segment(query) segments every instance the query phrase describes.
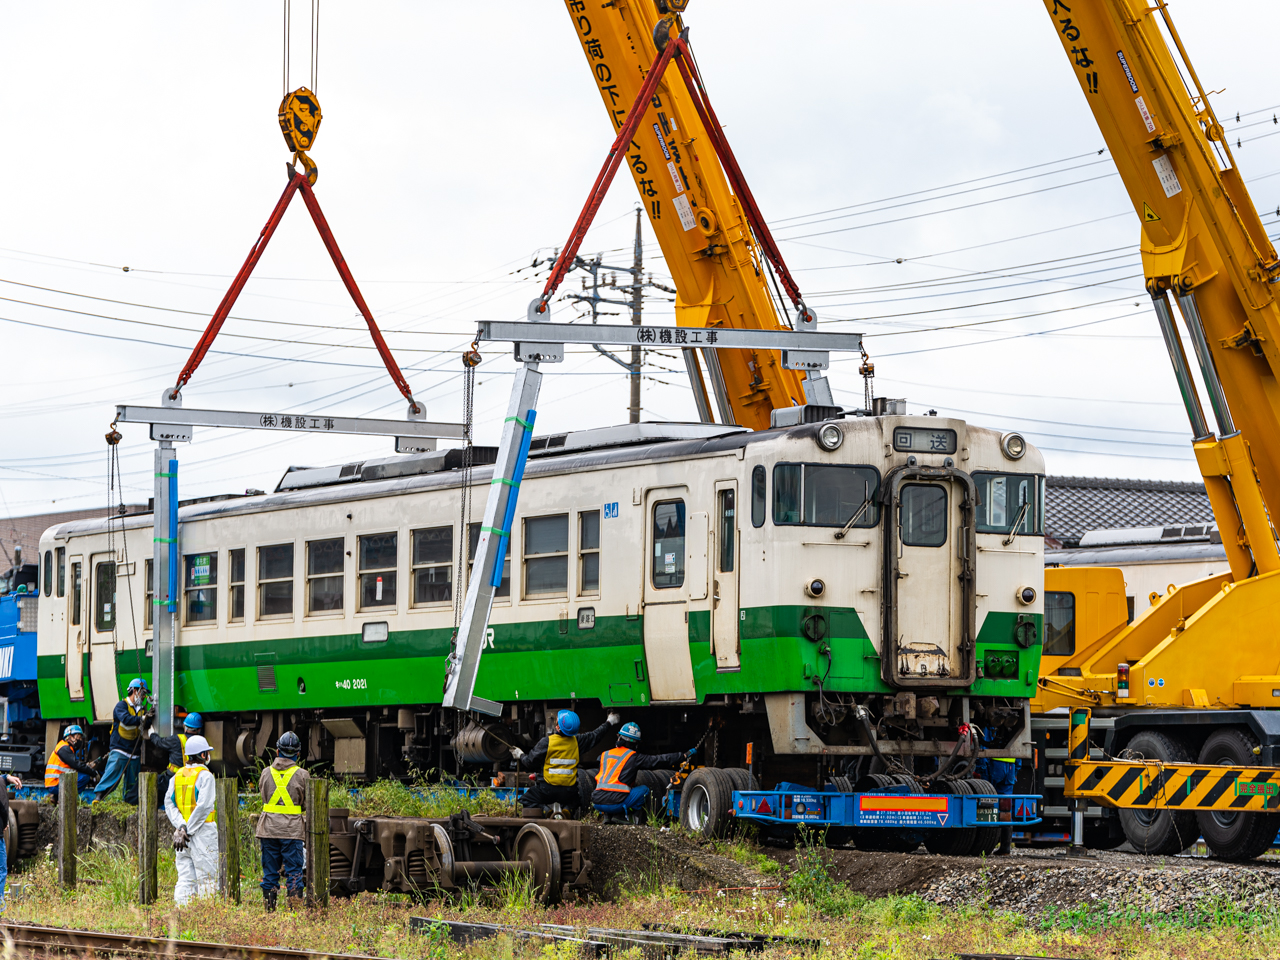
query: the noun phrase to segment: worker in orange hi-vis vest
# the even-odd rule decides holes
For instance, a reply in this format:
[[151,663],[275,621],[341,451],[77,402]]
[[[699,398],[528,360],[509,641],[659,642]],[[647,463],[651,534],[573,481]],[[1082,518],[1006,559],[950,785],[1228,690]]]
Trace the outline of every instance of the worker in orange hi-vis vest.
[[637,770],[658,769],[674,766],[696,755],[697,749],[660,755],[645,755],[638,752],[641,741],[640,727],[633,722],[628,722],[620,729],[615,747],[601,754],[595,790],[592,795],[592,804],[595,810],[605,815],[605,823],[632,822],[649,795],[649,787],[635,784]]

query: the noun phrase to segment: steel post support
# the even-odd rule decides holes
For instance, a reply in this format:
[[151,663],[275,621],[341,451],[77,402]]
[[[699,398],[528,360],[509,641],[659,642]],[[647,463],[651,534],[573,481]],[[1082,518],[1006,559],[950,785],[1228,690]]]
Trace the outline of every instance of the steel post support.
[[[475,696],[473,692],[481,655],[485,646],[490,612],[496,588],[501,583],[503,563],[509,543],[519,488],[531,440],[542,376],[537,362],[526,362],[517,370],[499,448],[469,582],[461,621],[446,671],[443,706],[463,710],[475,710],[496,716],[501,712],[501,705]],[[469,531],[463,531],[462,536],[469,540]]]
[[153,562],[153,665],[152,691],[155,701],[156,718],[155,727],[160,736],[168,737],[173,735],[174,663],[178,626],[178,575],[179,555],[177,511],[177,478],[178,462],[173,441],[161,440],[154,457]]

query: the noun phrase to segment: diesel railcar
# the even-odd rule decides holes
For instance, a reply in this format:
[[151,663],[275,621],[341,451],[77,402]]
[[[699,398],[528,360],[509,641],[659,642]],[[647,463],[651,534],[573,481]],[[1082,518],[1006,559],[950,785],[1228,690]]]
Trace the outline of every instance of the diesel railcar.
[[[574,705],[588,724],[614,709],[643,725],[647,747],[683,747],[702,740],[706,763],[735,768],[750,761],[762,777],[821,784],[824,777],[902,766],[924,773],[950,761],[962,729],[982,728],[991,755],[1030,755],[1027,703],[1038,676],[1042,615],[1044,459],[1026,440],[944,417],[889,415],[839,419],[756,432],[710,424],[636,424],[540,438],[533,445],[475,692],[505,705],[499,720],[460,717],[439,708],[460,580],[465,580],[490,477],[487,466],[473,468],[473,522],[463,530],[461,451],[449,450],[319,468],[291,468],[273,493],[189,503],[180,507],[181,619],[176,662],[176,703],[201,713],[224,772],[250,768],[285,728],[301,732],[310,760],[349,776],[407,775],[412,769],[458,771],[504,760],[508,744],[532,743],[559,706]],[[49,736],[73,719],[103,730],[126,682],[151,673],[150,516],[62,523],[43,534],[38,637],[39,692]]]

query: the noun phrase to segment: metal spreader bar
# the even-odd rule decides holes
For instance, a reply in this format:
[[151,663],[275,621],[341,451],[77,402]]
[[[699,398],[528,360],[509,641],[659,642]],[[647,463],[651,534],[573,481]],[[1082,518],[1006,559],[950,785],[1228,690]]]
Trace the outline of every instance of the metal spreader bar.
[[[776,350],[781,352],[785,369],[825,369],[829,364],[829,351],[861,351],[862,334],[818,331],[815,322],[802,322],[796,330],[756,330],[713,327],[681,327],[646,325],[537,323],[493,321],[480,321],[476,338],[482,341],[500,340],[516,342],[515,357],[519,361],[536,352],[540,360],[553,362],[563,359],[563,344],[608,345],[679,348]],[[525,350],[524,344],[540,344],[536,351]]]
[[117,405],[116,417],[119,422],[146,423],[152,426],[152,439],[190,441],[194,426],[287,431],[320,434],[344,434],[424,438],[466,439],[464,424],[432,422],[421,419],[398,420],[281,413],[267,413],[198,409],[169,406],[156,407],[129,405]]

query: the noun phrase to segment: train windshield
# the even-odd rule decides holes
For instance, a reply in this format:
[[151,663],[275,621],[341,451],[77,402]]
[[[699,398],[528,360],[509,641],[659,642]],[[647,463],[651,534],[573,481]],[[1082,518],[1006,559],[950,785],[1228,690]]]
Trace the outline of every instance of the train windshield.
[[781,463],[774,466],[773,477],[774,483],[773,512],[775,524],[843,527],[857,515],[855,527],[874,527],[879,521],[879,506],[876,500],[880,481],[878,472],[873,467],[803,463]]
[[978,533],[991,533],[1042,536],[1043,532],[1044,498],[1044,482],[1041,476],[1024,474],[1004,474],[975,472],[973,476],[978,496],[976,527]]

